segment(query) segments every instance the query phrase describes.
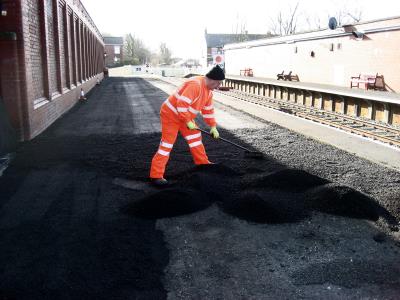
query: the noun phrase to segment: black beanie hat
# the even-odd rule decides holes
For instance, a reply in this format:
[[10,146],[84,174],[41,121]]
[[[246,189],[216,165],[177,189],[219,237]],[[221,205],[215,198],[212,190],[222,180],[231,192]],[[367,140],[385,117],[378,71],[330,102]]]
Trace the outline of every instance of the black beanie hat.
[[214,80],[223,80],[225,79],[225,75],[223,70],[219,65],[215,65],[206,75],[207,78]]

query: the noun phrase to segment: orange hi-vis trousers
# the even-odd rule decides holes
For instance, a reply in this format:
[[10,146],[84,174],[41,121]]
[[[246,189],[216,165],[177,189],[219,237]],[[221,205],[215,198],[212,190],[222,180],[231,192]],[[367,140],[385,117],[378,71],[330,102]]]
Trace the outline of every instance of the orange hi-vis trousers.
[[170,153],[176,140],[178,132],[186,139],[195,164],[198,165],[210,163],[206,154],[202,139],[201,132],[197,130],[192,130],[188,129],[185,123],[177,118],[172,118],[167,114],[161,113],[160,117],[161,119],[162,135],[160,144],[158,150],[152,160],[150,174],[150,178],[163,178],[166,166],[168,162]]

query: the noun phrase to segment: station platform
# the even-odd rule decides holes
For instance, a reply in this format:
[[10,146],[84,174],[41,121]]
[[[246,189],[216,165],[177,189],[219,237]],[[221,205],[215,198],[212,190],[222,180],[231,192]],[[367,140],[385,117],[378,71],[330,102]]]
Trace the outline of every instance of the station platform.
[[[218,102],[222,104],[247,113],[263,120],[274,123],[298,133],[316,140],[320,142],[328,144],[355,155],[386,167],[399,171],[400,169],[400,149],[396,147],[353,134],[325,125],[307,120],[279,111],[271,109],[255,104],[241,101],[221,94],[216,91],[213,98]],[[386,93],[387,92],[354,90],[339,87],[337,91],[333,86],[327,86],[294,82],[289,83],[278,81],[280,83],[288,85],[301,85],[308,88],[326,90],[336,92],[347,93],[350,95],[362,95],[372,97]],[[226,124],[230,124],[233,122],[217,108],[216,113],[218,122],[223,128]],[[182,83],[186,79],[171,77],[156,77],[160,79],[176,86]],[[398,97],[400,103],[400,98],[397,94],[391,93],[380,97],[389,97],[385,100],[391,101],[390,96],[393,101]],[[174,89],[164,87],[165,92],[169,93]],[[250,79],[254,82],[254,78]],[[262,82],[267,82],[262,79]]]
[[333,85],[313,83],[293,81],[276,80],[274,79],[258,77],[247,77],[243,76],[227,75],[227,79],[231,79],[250,82],[254,83],[267,84],[291,88],[296,88],[324,93],[333,94],[337,94],[343,96],[358,98],[369,100],[396,104],[400,104],[400,94],[388,91],[368,90],[357,88],[353,88]]

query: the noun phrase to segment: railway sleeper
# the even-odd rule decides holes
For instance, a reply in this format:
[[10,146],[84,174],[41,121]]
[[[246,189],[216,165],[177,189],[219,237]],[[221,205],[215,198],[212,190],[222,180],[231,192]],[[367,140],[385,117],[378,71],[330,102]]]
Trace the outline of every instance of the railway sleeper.
[[362,130],[371,131],[376,130],[376,128],[372,127],[365,127],[361,129],[364,129]]

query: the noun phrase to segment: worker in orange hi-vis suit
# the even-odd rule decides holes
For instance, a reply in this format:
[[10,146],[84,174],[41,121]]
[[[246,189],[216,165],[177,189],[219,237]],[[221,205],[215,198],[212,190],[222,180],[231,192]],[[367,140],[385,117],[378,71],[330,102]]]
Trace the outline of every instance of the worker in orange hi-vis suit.
[[201,132],[198,130],[194,120],[200,111],[204,120],[211,128],[210,133],[214,138],[218,138],[219,136],[214,115],[213,101],[212,97],[213,95],[212,90],[219,87],[221,83],[225,78],[224,72],[217,64],[204,76],[195,77],[187,81],[173,94],[162,104],[160,112],[161,125],[162,135],[160,144],[158,149],[152,160],[150,175],[150,179],[153,184],[160,186],[167,185],[168,183],[164,176],[166,166],[168,162],[170,153],[176,140],[178,132],[178,130],[188,143],[195,165],[210,164],[204,146],[202,142]]

